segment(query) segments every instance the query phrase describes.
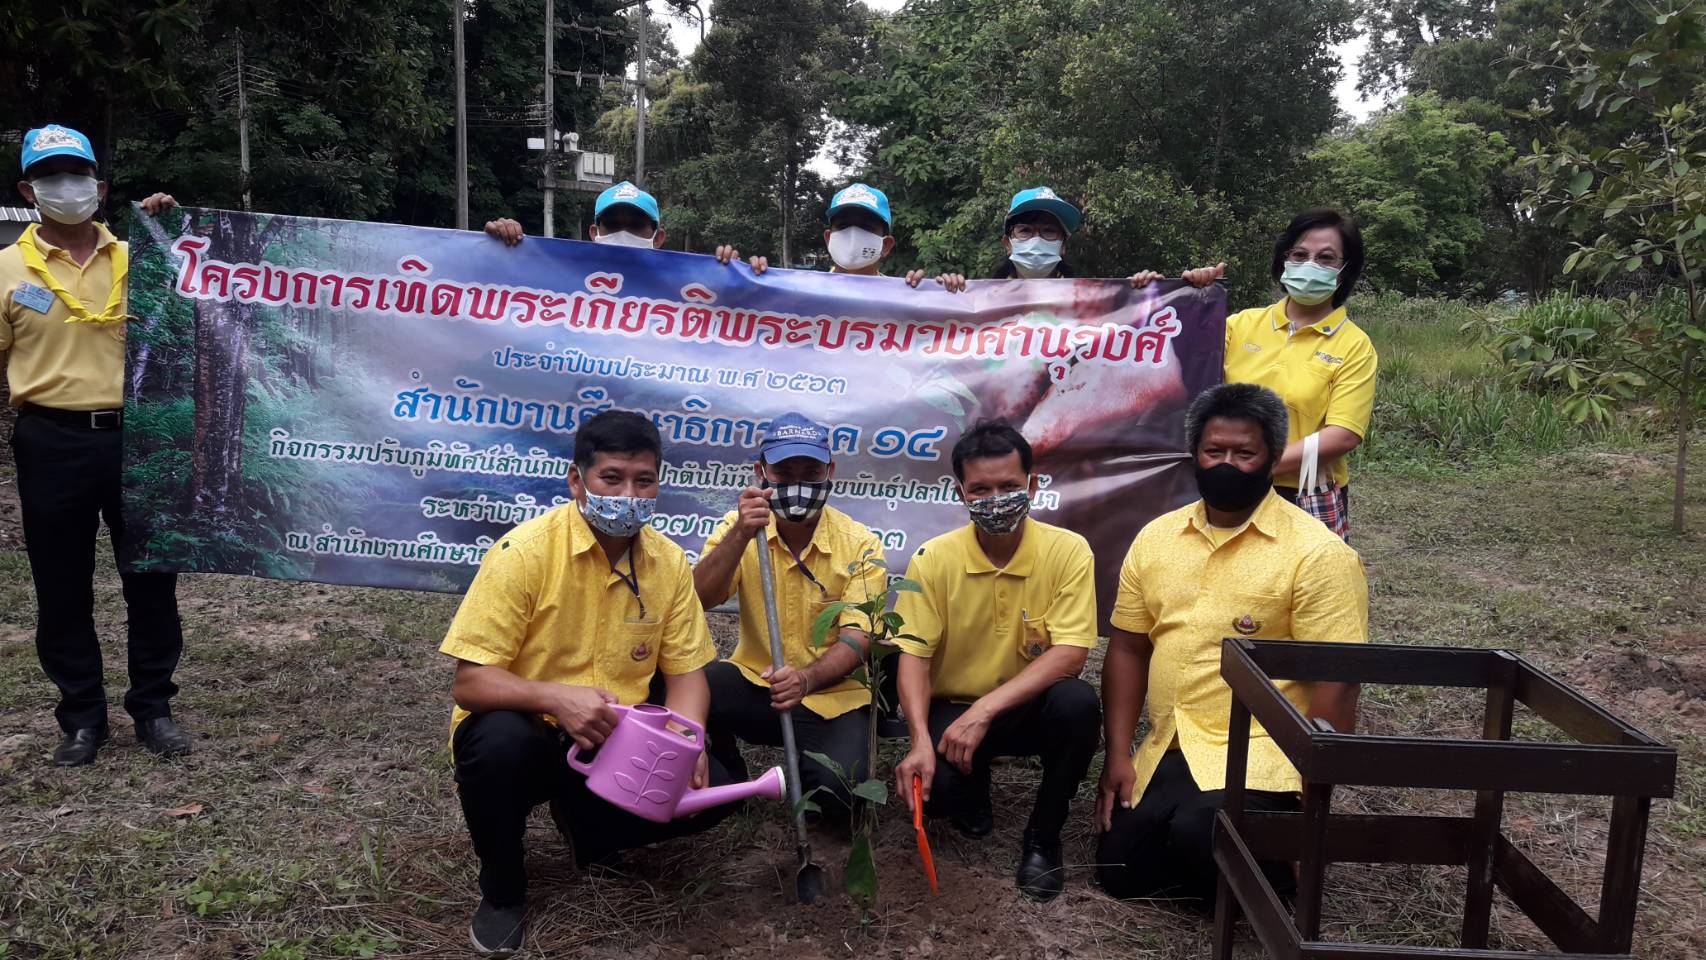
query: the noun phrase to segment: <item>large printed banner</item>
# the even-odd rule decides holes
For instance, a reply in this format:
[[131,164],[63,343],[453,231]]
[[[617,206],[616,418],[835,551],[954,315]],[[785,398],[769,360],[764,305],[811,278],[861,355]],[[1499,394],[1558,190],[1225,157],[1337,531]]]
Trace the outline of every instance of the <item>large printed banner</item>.
[[695,555],[750,478],[757,445],[771,417],[795,409],[831,426],[837,472],[831,503],[875,529],[897,567],[925,539],[968,522],[953,483],[949,451],[962,431],[983,417],[1007,417],[1034,444],[1041,487],[1034,515],[1087,535],[1098,555],[1103,609],[1112,601],[1117,564],[1142,523],[1195,497],[1181,420],[1190,397],[1221,379],[1225,294],[1166,282],[1138,291],[1116,280],[983,281],[956,295],[929,281],[916,291],[900,280],[720,265],[712,257],[533,238],[512,249],[480,233],[183,208],[154,218],[132,211],[125,474],[127,521],[145,531],[131,563],[144,569],[216,572],[411,589],[463,591],[487,547],[508,528],[568,503],[567,476],[577,424],[610,407],[645,411],[659,426],[666,450],[657,528]]

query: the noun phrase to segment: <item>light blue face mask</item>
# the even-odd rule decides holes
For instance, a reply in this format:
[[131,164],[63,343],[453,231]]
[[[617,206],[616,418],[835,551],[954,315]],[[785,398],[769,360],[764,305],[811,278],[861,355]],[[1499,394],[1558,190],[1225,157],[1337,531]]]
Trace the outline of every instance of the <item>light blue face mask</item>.
[[1032,237],[1027,239],[1016,239],[1011,242],[1010,258],[1020,275],[1025,278],[1041,278],[1049,276],[1060,262],[1064,242],[1057,240],[1047,240],[1041,237]]
[[581,511],[588,524],[596,530],[612,537],[625,538],[634,536],[654,517],[657,499],[628,496],[603,496],[586,491],[586,499]]
[[1281,283],[1293,301],[1306,306],[1317,305],[1330,299],[1338,288],[1339,270],[1326,268],[1311,261],[1300,263],[1288,262],[1283,269]]

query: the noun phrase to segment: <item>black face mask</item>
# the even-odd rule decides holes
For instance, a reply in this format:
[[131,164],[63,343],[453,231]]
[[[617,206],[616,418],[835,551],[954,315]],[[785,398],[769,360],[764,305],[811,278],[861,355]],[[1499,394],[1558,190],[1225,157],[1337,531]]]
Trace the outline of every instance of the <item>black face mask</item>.
[[1237,513],[1256,506],[1272,487],[1271,462],[1255,473],[1244,472],[1229,462],[1205,469],[1200,464],[1195,467],[1196,480],[1203,499],[1208,506],[1222,512]]

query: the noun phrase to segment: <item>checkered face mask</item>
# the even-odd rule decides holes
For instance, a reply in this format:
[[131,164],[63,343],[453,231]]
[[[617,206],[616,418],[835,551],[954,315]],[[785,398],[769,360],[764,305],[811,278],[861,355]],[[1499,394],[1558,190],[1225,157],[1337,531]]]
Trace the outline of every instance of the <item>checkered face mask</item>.
[[1015,531],[1028,514],[1031,506],[1030,494],[1024,490],[1009,492],[969,502],[967,506],[972,522],[985,533],[994,536],[1006,535]]
[[784,520],[797,523],[810,521],[820,514],[825,504],[831,485],[829,481],[784,483],[776,485],[772,497],[772,506],[778,516]]

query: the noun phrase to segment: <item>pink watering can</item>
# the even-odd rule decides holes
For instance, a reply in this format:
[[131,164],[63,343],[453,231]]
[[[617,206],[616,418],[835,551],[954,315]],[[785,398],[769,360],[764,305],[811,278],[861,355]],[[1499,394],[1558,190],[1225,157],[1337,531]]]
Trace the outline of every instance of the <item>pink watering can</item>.
[[[664,822],[712,807],[755,797],[782,799],[786,784],[780,767],[773,767],[756,780],[723,786],[694,789],[689,785],[706,737],[702,726],[662,706],[641,704],[633,706],[611,705],[619,720],[590,763],[577,758],[578,744],[570,748],[567,759],[571,768],[586,775],[588,788],[605,801],[647,820]],[[669,728],[671,721],[694,732],[692,740]]]

